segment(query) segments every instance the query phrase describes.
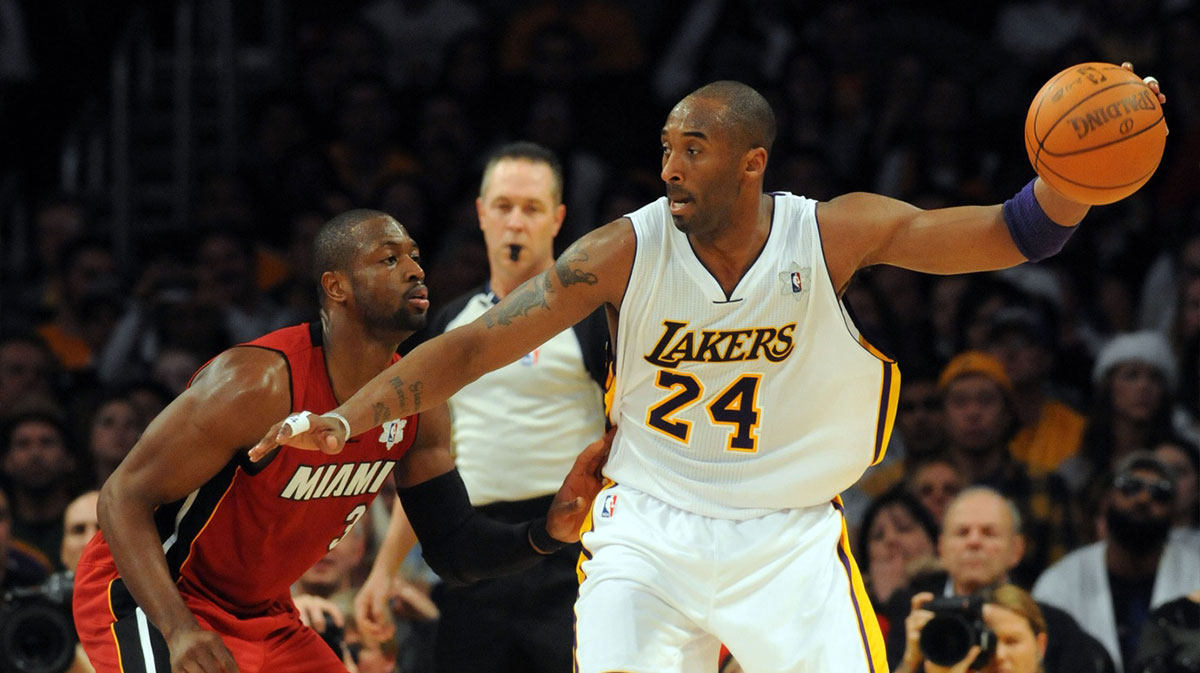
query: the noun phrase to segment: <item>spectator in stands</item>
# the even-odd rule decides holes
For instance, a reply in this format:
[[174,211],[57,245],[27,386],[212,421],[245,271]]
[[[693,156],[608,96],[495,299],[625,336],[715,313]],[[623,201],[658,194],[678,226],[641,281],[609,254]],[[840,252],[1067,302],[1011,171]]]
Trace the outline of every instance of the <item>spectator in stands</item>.
[[938,528],[931,514],[904,489],[894,488],[874,501],[863,517],[855,557],[860,560],[860,569],[873,603],[877,605],[885,603],[894,593],[907,587],[911,577],[931,564],[934,559]]
[[87,449],[91,464],[91,476],[94,486],[98,488],[103,483],[136,443],[146,425],[142,415],[131,399],[123,393],[113,393],[103,399],[92,414],[87,427]]
[[1184,440],[1176,440],[1159,443],[1153,450],[1155,456],[1171,470],[1176,489],[1174,524],[1175,528],[1200,528],[1200,450],[1196,445]]
[[939,384],[945,407],[948,454],[965,478],[966,483],[990,486],[1015,502],[1025,523],[1026,554],[1013,573],[1014,583],[1028,586],[1044,568],[1059,558],[1075,544],[1074,517],[1065,487],[1054,475],[1031,477],[1023,463],[1012,457],[1007,445],[1016,427],[1011,384],[1001,362],[980,351],[968,351],[952,359],[940,375]]
[[1002,362],[1013,386],[1013,398],[1018,428],[1008,447],[1013,456],[1026,464],[1031,474],[1042,475],[1054,470],[1064,459],[1074,454],[1081,444],[1086,418],[1056,397],[1050,386],[1050,376],[1054,366],[1056,346],[1054,332],[1047,318],[1035,309],[1022,306],[1001,308],[992,317],[985,350]]
[[[950,505],[938,543],[938,555],[944,570],[931,572],[914,577],[909,588],[896,594],[881,610],[891,625],[886,637],[889,661],[898,673],[918,671],[922,659],[918,645],[905,627],[906,616],[911,612],[915,597],[924,592],[929,596],[958,596],[977,595],[987,589],[1010,581],[1009,576],[1022,557],[1025,543],[1021,531],[1021,517],[1012,501],[993,489],[983,486],[974,486],[963,491]],[[1106,673],[1114,668],[1103,646],[1084,632],[1070,615],[1054,607],[1038,603],[1045,618],[1049,643],[1044,661],[1048,673]]]
[[41,551],[18,539],[13,534],[13,511],[8,493],[4,486],[0,483],[0,590],[7,590],[12,588],[37,585],[44,581],[49,575],[52,569],[50,562]]
[[1172,398],[1170,393],[1178,377],[1176,363],[1164,338],[1156,332],[1145,331],[1120,335],[1109,341],[1099,353],[1093,368],[1094,400],[1088,419],[1081,450],[1074,456],[1064,461],[1057,471],[1073,494],[1079,495],[1088,508],[1085,517],[1094,509],[1100,497],[1112,485],[1107,481],[1114,466],[1126,456],[1136,451],[1149,449],[1174,436],[1171,421]]
[[1119,461],[1110,485],[1104,510],[1108,538],[1071,552],[1038,578],[1033,593],[1038,600],[1062,608],[1073,616],[1082,627],[1103,643],[1120,671],[1126,662],[1134,662],[1140,633],[1151,610],[1200,586],[1200,533],[1170,535],[1173,514],[1174,490],[1171,470],[1150,452],[1136,450]]
[[14,414],[4,426],[0,455],[0,471],[9,487],[13,535],[31,544],[49,559],[58,559],[60,555],[63,513],[72,498],[78,459],[70,448],[67,424],[55,409],[34,407]]
[[40,399],[48,403],[54,402],[56,395],[56,376],[58,365],[56,359],[43,340],[33,334],[25,333],[0,338],[0,415],[8,414],[20,403],[26,403],[33,399]]

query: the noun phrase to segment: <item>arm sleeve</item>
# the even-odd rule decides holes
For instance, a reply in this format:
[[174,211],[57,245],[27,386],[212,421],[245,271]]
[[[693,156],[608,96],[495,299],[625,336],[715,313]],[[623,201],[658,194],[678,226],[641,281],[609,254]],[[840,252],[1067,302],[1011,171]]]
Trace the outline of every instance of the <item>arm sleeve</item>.
[[544,518],[516,524],[501,523],[477,512],[470,504],[468,494],[459,474],[455,469],[409,488],[400,489],[398,495],[421,545],[425,561],[446,582],[464,584],[529,568],[545,557],[532,546],[530,539],[530,526],[545,526]]

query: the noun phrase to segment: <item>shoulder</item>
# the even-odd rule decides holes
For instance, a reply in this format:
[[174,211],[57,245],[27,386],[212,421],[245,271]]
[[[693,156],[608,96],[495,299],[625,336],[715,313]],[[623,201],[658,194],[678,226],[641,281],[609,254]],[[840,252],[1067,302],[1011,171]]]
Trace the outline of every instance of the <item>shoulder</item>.
[[257,346],[236,346],[223,352],[198,371],[187,391],[209,396],[218,395],[239,400],[254,399],[267,395],[287,393],[290,399],[291,373],[287,358],[282,352]]

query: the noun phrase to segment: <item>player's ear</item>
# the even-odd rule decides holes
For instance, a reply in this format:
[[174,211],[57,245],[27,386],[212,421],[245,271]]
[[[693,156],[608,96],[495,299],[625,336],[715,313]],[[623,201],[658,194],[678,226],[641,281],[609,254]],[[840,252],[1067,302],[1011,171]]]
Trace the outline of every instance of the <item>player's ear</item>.
[[767,153],[765,148],[759,147],[755,147],[747,152],[743,158],[744,172],[750,177],[761,178],[764,174],[767,162]]
[[349,294],[350,290],[347,279],[343,273],[336,271],[326,271],[321,274],[320,284],[325,294],[332,300],[336,302],[345,301]]

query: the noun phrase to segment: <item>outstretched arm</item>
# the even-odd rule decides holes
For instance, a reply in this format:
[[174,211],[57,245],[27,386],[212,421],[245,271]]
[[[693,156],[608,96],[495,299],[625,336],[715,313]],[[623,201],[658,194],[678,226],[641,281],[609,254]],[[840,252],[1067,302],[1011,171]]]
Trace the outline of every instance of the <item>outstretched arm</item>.
[[[446,401],[453,393],[480,376],[518,359],[556,334],[578,322],[605,303],[619,308],[636,246],[631,222],[623,218],[589,233],[568,248],[551,269],[527,281],[475,321],[429,340],[374,378],[334,411],[346,419],[352,436],[385,422],[433,407]],[[331,453],[340,452],[346,438],[341,422],[330,416],[310,416],[305,431],[295,433],[293,427],[280,420],[251,451],[251,458],[256,461],[279,444]]]
[[[888,264],[926,273],[952,274],[1002,269],[1053,254],[1088,213],[1089,206],[1064,197],[1040,178],[1035,178],[1030,189],[1014,196],[1009,205],[969,206],[924,210],[898,200],[874,194],[853,193],[819,204],[817,213],[825,255],[835,288],[840,292],[858,269],[878,264]],[[1146,77],[1146,84],[1161,102],[1166,101],[1156,80]]]
[[236,348],[221,355],[198,375],[192,386],[173,401],[147,428],[134,448],[103,486],[98,503],[99,521],[119,572],[134,599],[168,641],[173,669],[212,673],[237,670],[232,657],[216,633],[202,629],[182,599],[170,574],[152,513],[157,506],[184,498],[225,467],[240,449],[250,444],[263,431],[265,419],[286,412],[290,406],[290,395],[284,363],[279,355],[262,349]]

